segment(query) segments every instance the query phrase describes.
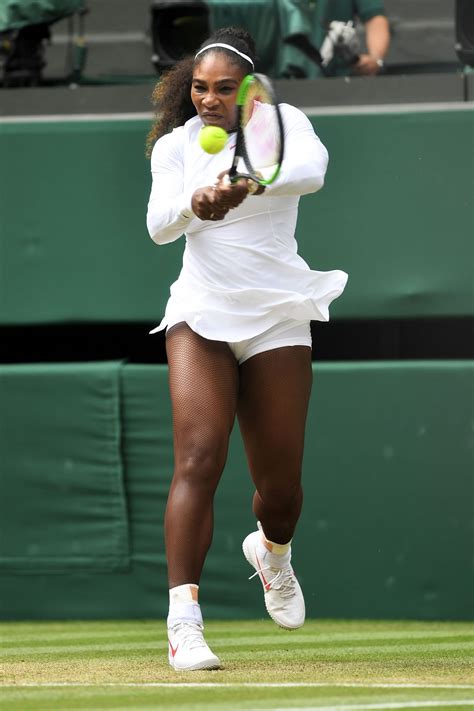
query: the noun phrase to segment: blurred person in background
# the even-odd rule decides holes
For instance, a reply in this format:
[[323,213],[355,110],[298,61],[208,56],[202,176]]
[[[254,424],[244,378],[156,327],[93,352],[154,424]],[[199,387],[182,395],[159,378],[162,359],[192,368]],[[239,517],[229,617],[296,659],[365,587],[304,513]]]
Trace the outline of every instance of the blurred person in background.
[[346,43],[347,51],[339,53],[335,51],[331,60],[322,68],[316,68],[316,72],[320,75],[329,76],[339,76],[354,75],[367,76],[379,74],[384,69],[384,60],[390,45],[390,31],[389,24],[385,11],[383,0],[317,0],[314,18],[314,27],[313,42],[323,55],[324,42],[327,42],[329,23],[354,23],[358,20],[364,24],[366,52],[357,51],[356,46],[351,52],[350,41]]

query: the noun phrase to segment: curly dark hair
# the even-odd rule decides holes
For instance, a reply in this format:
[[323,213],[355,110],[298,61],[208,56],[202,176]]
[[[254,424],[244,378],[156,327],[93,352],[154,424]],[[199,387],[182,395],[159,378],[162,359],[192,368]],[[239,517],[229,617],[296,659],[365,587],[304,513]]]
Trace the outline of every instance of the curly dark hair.
[[[160,78],[153,91],[151,99],[155,114],[155,119],[146,141],[146,156],[150,157],[154,145],[159,138],[184,123],[196,114],[195,108],[191,100],[191,89],[193,70],[207,54],[204,50],[198,57],[188,56],[178,62]],[[255,43],[249,32],[239,27],[224,27],[217,30],[197,49],[198,53],[209,45],[218,42],[230,45],[251,58],[256,63],[256,54]],[[212,47],[209,51],[225,53],[231,62],[237,65],[247,72],[252,68],[246,60],[230,50],[218,47]]]

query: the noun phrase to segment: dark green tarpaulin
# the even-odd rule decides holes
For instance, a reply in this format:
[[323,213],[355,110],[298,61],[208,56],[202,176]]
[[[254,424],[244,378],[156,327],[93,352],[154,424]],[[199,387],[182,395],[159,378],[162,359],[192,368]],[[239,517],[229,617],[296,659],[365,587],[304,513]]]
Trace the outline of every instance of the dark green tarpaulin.
[[[183,239],[158,248],[146,232],[145,217],[151,179],[149,162],[144,159],[144,140],[151,121],[77,121],[0,123],[0,153],[4,167],[0,174],[0,324],[35,324],[68,322],[139,321],[155,325],[161,320],[172,281],[177,277],[182,261]],[[350,274],[347,289],[331,310],[335,318],[402,318],[473,315],[474,309],[472,269],[473,255],[474,194],[472,160],[474,110],[407,112],[393,112],[311,116],[316,131],[329,150],[330,159],[325,186],[318,194],[302,197],[296,235],[301,255],[315,270],[343,269]]]
[[19,29],[26,26],[43,23],[50,23],[72,14],[82,9],[85,4],[85,0],[2,0],[0,3],[0,31]]
[[129,554],[128,523],[123,480],[121,441],[119,363],[70,365],[3,366],[0,371],[0,570],[31,574],[100,570],[109,571],[127,568]]
[[[293,563],[304,587],[309,617],[449,619],[472,618],[472,487],[473,362],[454,362],[396,362],[320,364],[314,366],[314,384],[308,420],[304,469],[305,506],[295,539]],[[0,615],[4,618],[104,618],[166,616],[168,597],[162,523],[173,463],[171,420],[166,366],[124,365],[121,370],[122,490],[117,459],[116,408],[108,402],[116,393],[109,366],[80,365],[2,368],[2,381],[10,384],[3,392],[0,416],[9,436],[3,438],[1,469],[4,483],[0,495],[9,526],[1,546],[31,565],[26,589],[25,576],[0,566]],[[237,427],[233,433],[228,462],[216,497],[215,534],[201,583],[201,599],[206,618],[264,617],[261,589],[241,553],[241,540],[255,525],[251,504],[253,491]],[[122,571],[98,564],[86,571],[64,564],[78,553],[71,544],[83,540],[93,565],[101,559],[123,561],[125,529],[121,491],[125,491],[130,543],[130,567]],[[36,540],[47,542],[50,559],[58,556],[58,566],[43,567],[40,550],[33,548],[25,555],[25,545]],[[78,464],[73,478],[67,461]],[[32,466],[35,460],[48,466]]]

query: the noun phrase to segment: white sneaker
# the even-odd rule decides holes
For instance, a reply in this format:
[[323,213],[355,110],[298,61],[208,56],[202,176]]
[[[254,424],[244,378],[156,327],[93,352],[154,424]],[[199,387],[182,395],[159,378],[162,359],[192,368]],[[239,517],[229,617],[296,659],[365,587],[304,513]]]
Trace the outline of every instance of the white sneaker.
[[210,669],[217,669],[221,666],[220,661],[216,655],[210,650],[203,637],[203,625],[196,622],[182,620],[168,627],[169,653],[169,663],[176,671],[188,671]]
[[[265,605],[270,617],[281,627],[287,629],[295,629],[301,627],[305,620],[305,605],[302,591],[290,564],[291,556],[285,559],[284,567],[276,567],[269,565],[268,557],[269,553],[262,544],[262,533],[258,530],[248,535],[243,542],[242,546],[245,557],[250,564],[257,570],[249,579],[258,575],[263,585]],[[277,555],[272,554],[273,564]]]

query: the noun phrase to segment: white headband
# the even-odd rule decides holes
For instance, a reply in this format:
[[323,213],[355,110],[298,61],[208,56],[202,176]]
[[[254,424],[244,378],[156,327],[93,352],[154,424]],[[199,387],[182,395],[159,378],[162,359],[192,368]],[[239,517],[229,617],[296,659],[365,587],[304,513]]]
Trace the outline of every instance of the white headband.
[[230,45],[223,43],[212,43],[199,50],[195,56],[195,59],[202,53],[207,50],[213,48],[218,47],[227,49],[237,54],[251,64],[254,69],[254,64],[251,58],[247,55],[241,52],[234,47]]

